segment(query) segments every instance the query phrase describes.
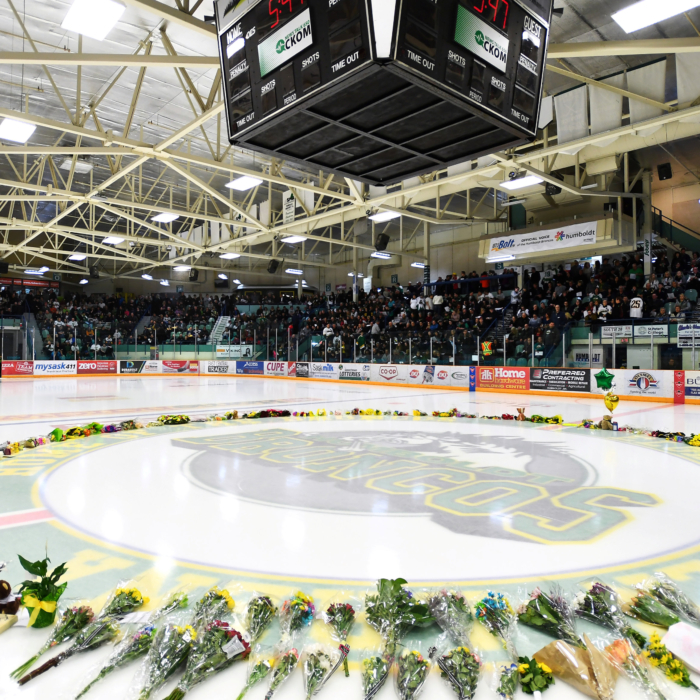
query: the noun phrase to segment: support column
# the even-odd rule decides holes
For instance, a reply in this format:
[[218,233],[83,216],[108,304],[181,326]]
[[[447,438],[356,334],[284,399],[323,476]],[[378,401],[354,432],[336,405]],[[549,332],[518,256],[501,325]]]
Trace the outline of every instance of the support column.
[[644,243],[644,271],[645,279],[648,279],[652,272],[652,225],[652,212],[651,189],[652,174],[651,171],[645,171],[642,176],[643,180],[644,208],[644,222],[642,232]]
[[430,282],[431,276],[430,263],[431,265],[430,250],[430,226],[428,222],[424,222],[424,260],[425,264],[424,273],[424,294],[430,293],[426,285]]

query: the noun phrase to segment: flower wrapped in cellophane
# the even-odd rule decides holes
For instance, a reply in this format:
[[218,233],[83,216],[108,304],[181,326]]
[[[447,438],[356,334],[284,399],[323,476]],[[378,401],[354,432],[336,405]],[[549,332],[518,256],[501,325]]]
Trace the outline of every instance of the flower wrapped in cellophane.
[[515,694],[517,690],[519,679],[518,665],[514,663],[510,663],[497,668],[496,677],[496,692],[502,700],[513,700]]
[[501,640],[503,646],[513,658],[517,658],[517,653],[514,646],[513,639],[516,616],[507,598],[501,593],[490,592],[475,605],[476,618],[492,635]]
[[221,589],[217,586],[214,586],[205,593],[195,606],[193,617],[190,624],[193,628],[198,629],[200,625],[205,624],[214,619],[221,617],[235,608],[235,602],[227,589]]
[[127,585],[123,585],[114,590],[98,615],[96,620],[101,620],[109,618],[117,620],[131,613],[149,603],[149,598],[143,596],[137,587]]
[[375,650],[365,652],[361,667],[361,676],[364,700],[371,700],[381,689],[388,679],[392,662],[379,652]]
[[190,625],[179,625],[171,623],[166,623],[159,629],[139,672],[135,680],[135,696],[140,700],[148,700],[154,692],[161,688],[186,659],[197,636],[195,629]]
[[547,665],[532,658],[522,656],[518,658],[518,670],[520,686],[524,693],[529,694],[542,693],[555,683],[552,671]]
[[251,598],[246,607],[245,618],[245,629],[252,643],[257,641],[268,627],[277,613],[277,608],[268,596],[260,595],[256,594]]
[[430,612],[440,627],[456,645],[470,645],[469,637],[474,618],[470,605],[462,593],[443,589],[431,595],[428,602]]
[[93,620],[94,614],[91,607],[84,605],[77,605],[66,608],[61,614],[49,638],[36,654],[10,674],[13,678],[19,679],[26,673],[43,654],[58,645],[71,640],[77,633]]
[[347,655],[349,652],[349,647],[347,644],[347,639],[355,623],[357,608],[349,603],[331,603],[326,609],[323,615],[324,620],[330,628],[332,638],[342,646],[347,647],[347,651],[344,655],[343,664],[346,678],[349,674]]
[[395,679],[395,683],[396,691],[400,700],[415,700],[420,694],[423,688],[431,667],[431,662],[430,658],[425,658],[418,650],[404,650],[399,655],[397,661],[397,671]]
[[298,664],[300,656],[296,648],[291,648],[278,653],[275,657],[269,688],[264,700],[270,700],[274,694],[292,674]]
[[249,690],[262,681],[271,673],[274,666],[275,660],[274,654],[270,653],[270,651],[258,646],[255,650],[249,657],[249,663],[247,680],[245,685],[235,700],[242,700]]
[[559,586],[554,586],[547,594],[538,587],[533,590],[528,601],[518,608],[518,618],[519,622],[550,636],[567,642],[574,646],[581,647],[585,646],[575,629],[575,615]]
[[415,627],[426,627],[434,622],[428,605],[417,600],[409,589],[404,588],[405,580],[400,578],[395,580],[382,579],[377,582],[377,594],[367,594],[365,600],[366,618],[369,625],[382,636],[385,643],[385,653],[389,662],[396,656],[397,646],[409,631]]
[[692,688],[700,693],[700,688],[693,683],[690,677],[688,670],[683,662],[668,650],[657,633],[653,633],[650,637],[646,649],[642,652],[648,660],[651,666],[657,669],[664,674],[666,678],[682,687]]
[[197,637],[192,643],[184,675],[174,690],[167,696],[166,700],[182,700],[191,688],[230,666],[237,661],[246,659],[250,653],[250,646],[240,633],[231,627],[229,623],[218,620],[214,620],[199,630]]
[[680,618],[654,597],[643,591],[638,591],[631,599],[630,604],[623,604],[623,611],[629,616],[647,623],[653,625],[667,628],[679,622]]
[[289,641],[310,625],[314,618],[315,610],[314,599],[310,596],[308,596],[301,591],[298,591],[289,598],[285,600],[279,612],[280,624],[283,640]]
[[577,595],[574,601],[574,610],[577,616],[597,624],[616,631],[632,639],[642,649],[646,644],[646,638],[629,625],[623,612],[623,604],[617,592],[612,588],[597,580],[586,591]]
[[639,690],[653,700],[666,700],[666,696],[659,684],[659,678],[654,676],[652,668],[647,659],[628,638],[620,638],[605,647],[603,651],[610,662],[617,668],[620,673],[624,673]]
[[618,672],[602,652],[593,645],[585,634],[583,640],[585,646],[574,646],[562,640],[554,641],[534,654],[534,658],[537,662],[545,664],[551,669],[553,675],[571,685],[586,695],[597,700],[613,700],[614,691],[618,676]]
[[458,700],[472,700],[476,692],[481,673],[482,663],[480,655],[470,648],[463,646],[453,649],[437,658],[437,663],[442,677],[457,696]]
[[306,695],[306,700],[310,700],[312,696],[317,695],[342,663],[347,647],[335,648],[325,645],[318,644],[307,647],[303,650],[301,665]]
[[676,583],[662,572],[656,572],[651,580],[642,583],[637,585],[637,589],[643,589],[672,611],[677,615],[692,623],[700,623],[700,607],[687,596]]

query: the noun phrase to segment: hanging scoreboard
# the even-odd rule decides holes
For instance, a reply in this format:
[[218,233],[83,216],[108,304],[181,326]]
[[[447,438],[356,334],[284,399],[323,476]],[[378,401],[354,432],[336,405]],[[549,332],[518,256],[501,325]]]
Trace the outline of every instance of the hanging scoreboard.
[[387,184],[530,141],[536,134],[551,14],[552,0],[217,0],[216,16],[230,142],[373,184]]

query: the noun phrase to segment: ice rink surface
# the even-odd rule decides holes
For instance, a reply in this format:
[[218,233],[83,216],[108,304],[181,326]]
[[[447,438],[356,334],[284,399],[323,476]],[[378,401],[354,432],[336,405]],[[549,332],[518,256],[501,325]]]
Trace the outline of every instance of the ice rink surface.
[[[52,445],[0,461],[0,560],[10,564],[2,576],[15,584],[24,578],[15,554],[38,560],[47,545],[53,563],[69,562],[67,598],[86,600],[98,608],[118,581],[135,581],[154,606],[168,592],[185,585],[194,600],[213,584],[228,584],[241,612],[252,591],[264,591],[280,601],[298,588],[312,595],[320,607],[339,594],[362,598],[378,577],[405,577],[417,592],[444,585],[463,590],[473,602],[490,590],[504,591],[516,605],[539,583],[557,581],[570,593],[594,578],[616,583],[625,594],[654,571],[665,570],[696,598],[700,598],[700,517],[697,506],[700,478],[700,450],[643,436],[492,420],[344,416],[352,407],[429,413],[452,408],[485,416],[515,413],[522,406],[527,414],[561,415],[566,423],[603,417],[603,400],[507,394],[246,377],[127,377],[4,381],[0,385],[0,441],[22,439],[94,420],[105,423],[133,418],[146,422],[164,413],[186,413],[194,418],[232,410],[341,411],[342,416],[194,424],[99,436]],[[6,675],[41,646],[49,632],[16,627],[0,636],[0,698],[71,698],[92,667],[110,655],[109,647],[75,658],[18,690]],[[614,416],[620,425],[689,433],[700,431],[700,406],[622,401]],[[340,700],[362,697],[358,669],[359,651],[379,645],[379,637],[362,622],[350,640],[354,670],[349,679],[334,677],[321,696]],[[246,677],[243,663],[190,692],[191,698],[235,698]],[[117,672],[87,698],[127,698],[136,665]],[[472,639],[490,662],[506,659],[495,640],[477,627]],[[521,653],[532,654],[550,640],[521,626],[515,640]],[[422,696],[431,700],[454,697],[434,671]],[[305,697],[299,671],[274,697],[286,700]],[[573,698],[577,693],[560,681],[549,693],[550,700]],[[409,638],[405,644],[427,648],[437,628]],[[316,621],[307,640],[329,640],[323,623]],[[636,692],[623,680],[615,697],[632,698]],[[485,677],[476,698],[496,698]],[[581,623],[580,629],[603,639],[605,630]],[[381,700],[396,696],[390,683],[376,697]],[[674,687],[667,696],[682,697],[695,691]],[[263,641],[272,647],[278,638],[275,627]],[[263,698],[265,687],[257,687],[247,697]]]

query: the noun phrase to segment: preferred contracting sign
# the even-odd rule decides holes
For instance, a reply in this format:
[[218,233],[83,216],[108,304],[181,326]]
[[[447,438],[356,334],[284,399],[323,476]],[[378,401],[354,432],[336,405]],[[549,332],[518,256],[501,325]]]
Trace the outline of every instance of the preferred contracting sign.
[[503,254],[517,255],[592,244],[596,244],[598,222],[594,221],[521,235],[513,235],[490,239],[489,257],[497,257]]

